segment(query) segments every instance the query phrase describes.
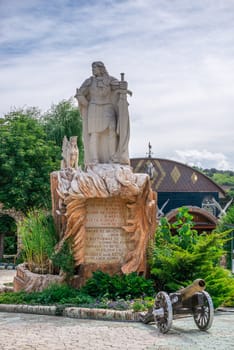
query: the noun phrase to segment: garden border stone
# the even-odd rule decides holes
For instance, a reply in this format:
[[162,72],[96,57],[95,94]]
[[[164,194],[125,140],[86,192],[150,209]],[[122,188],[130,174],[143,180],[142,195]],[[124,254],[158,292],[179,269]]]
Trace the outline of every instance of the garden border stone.
[[55,316],[62,316],[72,318],[83,319],[87,319],[115,321],[140,322],[140,313],[129,310],[123,310],[125,311],[117,310],[103,309],[75,307],[67,307],[63,308],[62,305],[56,306],[57,305],[49,306],[38,305],[12,304],[0,304],[0,312],[25,313],[38,314],[42,315]]
[[35,305],[15,304],[0,304],[0,312],[6,312],[21,313],[38,314],[43,315],[47,315],[54,316],[58,314],[56,314],[57,308],[57,306],[51,306]]
[[131,310],[125,310],[123,311],[119,310],[101,309],[93,308],[71,307],[66,307],[63,312],[63,316],[72,318],[85,319],[105,320],[126,321],[131,321],[138,322],[140,321],[140,317],[139,312],[135,312]]

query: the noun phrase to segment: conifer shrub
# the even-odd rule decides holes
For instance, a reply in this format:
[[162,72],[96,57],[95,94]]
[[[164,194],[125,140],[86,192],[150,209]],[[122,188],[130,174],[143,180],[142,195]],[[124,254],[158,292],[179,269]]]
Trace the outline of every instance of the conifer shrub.
[[194,229],[193,216],[188,212],[188,208],[182,206],[179,210],[175,223],[170,224],[166,218],[162,218],[156,233],[154,245],[151,247],[149,260],[151,275],[155,281],[157,291],[164,290],[168,292],[173,292],[192,283],[196,278],[203,278],[206,282],[206,289],[210,294],[216,307],[222,304],[232,296],[234,291],[234,280],[230,272],[219,265],[220,259],[225,253],[224,246],[228,239],[228,231],[221,233],[216,232],[199,234]]
[[[225,248],[227,253],[226,256],[227,266],[230,270],[232,267],[232,248],[234,248],[234,205],[233,205],[228,209],[227,214],[222,216],[217,227],[215,231],[218,232],[222,232],[228,230],[230,230],[229,238],[230,238],[225,245]],[[233,227],[232,228],[232,229],[229,228]],[[233,239],[233,244],[232,242]]]

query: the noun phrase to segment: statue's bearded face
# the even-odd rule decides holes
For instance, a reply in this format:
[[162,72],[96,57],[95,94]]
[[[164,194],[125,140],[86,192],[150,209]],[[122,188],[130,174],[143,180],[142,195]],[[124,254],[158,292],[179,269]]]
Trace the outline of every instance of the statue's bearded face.
[[92,71],[94,76],[99,76],[103,75],[102,72],[102,67],[95,64],[93,64],[92,67]]

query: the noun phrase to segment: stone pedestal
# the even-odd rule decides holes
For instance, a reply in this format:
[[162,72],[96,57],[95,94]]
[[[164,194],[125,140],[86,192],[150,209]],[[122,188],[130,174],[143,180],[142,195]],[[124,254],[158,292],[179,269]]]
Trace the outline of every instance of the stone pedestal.
[[87,278],[91,277],[93,271],[100,270],[109,274],[137,272],[142,274],[146,274],[146,254],[149,241],[154,235],[156,223],[156,195],[151,189],[149,177],[145,174],[134,174],[129,166],[125,166],[109,164],[99,164],[88,168],[86,173],[79,169],[65,169],[51,174],[52,208],[53,216],[61,239],[59,246],[60,248],[66,239],[71,238],[73,243],[74,258],[79,271],[79,276],[75,278],[75,285],[79,286],[83,284]]

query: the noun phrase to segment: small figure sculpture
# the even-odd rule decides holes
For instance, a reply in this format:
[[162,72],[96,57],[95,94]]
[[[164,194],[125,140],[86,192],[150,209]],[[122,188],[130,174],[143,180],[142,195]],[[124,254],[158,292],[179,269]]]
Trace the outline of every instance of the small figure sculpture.
[[147,161],[146,168],[146,172],[149,176],[151,181],[152,179],[153,181],[155,174],[156,176],[156,172],[153,164],[150,160],[148,163]]
[[77,145],[77,136],[74,136],[70,137],[69,142],[66,136],[64,136],[63,141],[62,150],[62,154],[61,169],[72,168],[73,168],[77,169],[78,167],[79,151]]
[[78,101],[80,110],[83,120],[83,136],[85,156],[85,164],[110,163],[129,164],[128,144],[129,142],[129,123],[128,104],[126,95],[131,93],[127,88],[127,83],[124,79],[124,75],[122,72],[120,81],[109,75],[103,63],[101,62],[93,62],[92,69],[93,76],[87,79],[76,92],[75,96]]
[[152,147],[150,143],[150,141],[148,145],[149,150],[147,154],[148,154],[149,161],[147,161],[145,169],[146,172],[149,176],[151,181],[152,180],[154,179],[154,178],[157,174],[154,167],[153,163],[151,162],[152,156],[152,150],[151,152]]

